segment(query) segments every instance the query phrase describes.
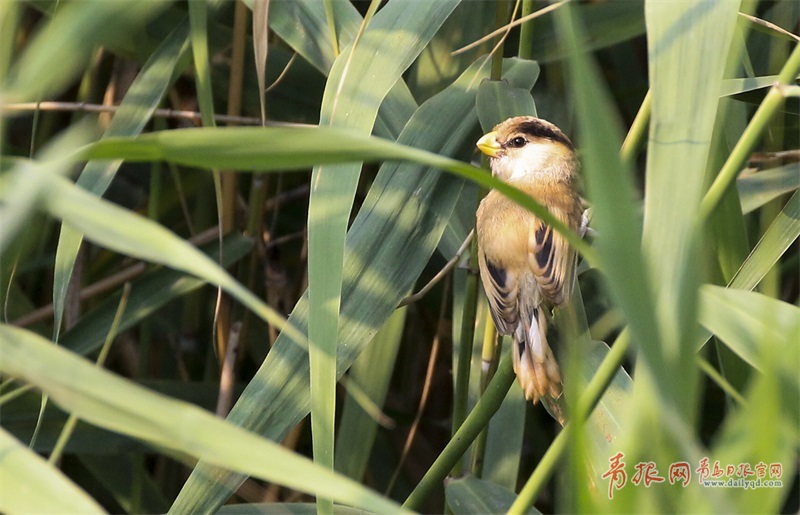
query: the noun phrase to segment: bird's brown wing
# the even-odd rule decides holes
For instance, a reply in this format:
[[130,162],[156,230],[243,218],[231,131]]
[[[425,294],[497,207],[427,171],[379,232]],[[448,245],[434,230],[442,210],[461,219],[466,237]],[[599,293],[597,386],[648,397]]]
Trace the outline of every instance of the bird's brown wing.
[[505,335],[512,334],[517,326],[519,313],[517,307],[518,295],[519,291],[516,277],[512,272],[493,263],[487,258],[483,251],[479,249],[479,259],[480,275],[489,304],[491,313],[498,332]]
[[[531,229],[529,236],[529,264],[539,286],[544,298],[556,306],[562,306],[568,302],[574,284],[576,265],[576,258],[575,251],[571,248],[566,239],[548,225],[537,218]],[[570,205],[568,211],[550,205],[550,212],[574,231],[580,226],[580,209]]]

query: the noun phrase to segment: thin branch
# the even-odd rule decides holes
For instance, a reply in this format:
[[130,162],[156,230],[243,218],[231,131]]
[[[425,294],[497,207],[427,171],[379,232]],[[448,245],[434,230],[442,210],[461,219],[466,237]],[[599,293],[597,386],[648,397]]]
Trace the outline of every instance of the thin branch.
[[740,12],[739,11],[739,16],[757,25],[767,28],[785,36],[797,42],[800,42],[800,37],[794,33],[790,32],[785,29],[766,20],[759,18]]
[[432,288],[454,268],[464,253],[471,243],[474,236],[474,229],[469,233],[464,241],[455,254],[447,263],[418,293],[408,296],[401,301],[398,307],[402,307],[419,300],[425,296]]
[[800,162],[800,150],[791,149],[789,150],[785,150],[765,152],[755,152],[751,154],[748,160],[748,164],[752,167],[757,168],[761,167],[765,168],[774,166],[774,162],[777,160],[787,163]]
[[[308,183],[306,183],[291,190],[277,192],[265,202],[264,209],[266,211],[275,210],[277,207],[290,202],[307,197],[311,188]],[[270,231],[274,233],[274,229],[271,226]]]
[[[146,263],[140,262],[92,284],[80,290],[79,297],[81,301],[85,301],[112,289],[141,275],[146,270]],[[53,316],[53,305],[49,304],[31,312],[11,322],[11,326],[26,327],[38,322],[48,319]],[[218,227],[213,227],[188,240],[196,246],[207,243],[217,237]]]
[[[0,110],[3,114],[10,112],[47,111],[101,113],[111,112],[116,113],[121,106],[111,105],[102,105],[83,102],[57,102],[47,101],[43,102],[15,103],[3,104]],[[201,113],[194,111],[167,109],[156,109],[153,114],[154,117],[186,120],[201,123]],[[262,125],[260,118],[215,114],[214,118],[216,122],[223,124],[258,126]],[[310,127],[313,125],[284,122],[266,121],[265,126],[294,127]]]
[[280,83],[285,77],[287,75],[290,68],[294,62],[298,55],[296,51],[289,60],[280,74],[271,85],[266,88],[264,92],[265,94],[268,93],[280,84]]
[[226,417],[232,406],[235,383],[235,365],[239,348],[239,342],[242,325],[240,320],[231,324],[227,341],[226,353],[224,358],[220,377],[219,390],[216,411],[217,416],[222,418]]
[[268,249],[282,245],[291,241],[298,240],[302,238],[306,237],[306,230],[302,230],[273,239],[270,238],[265,247]]
[[528,21],[553,11],[569,1],[571,0],[564,0],[550,5],[510,23],[503,26],[490,33],[478,40],[450,53],[454,56],[463,53],[483,43],[484,42],[507,32],[511,29]]

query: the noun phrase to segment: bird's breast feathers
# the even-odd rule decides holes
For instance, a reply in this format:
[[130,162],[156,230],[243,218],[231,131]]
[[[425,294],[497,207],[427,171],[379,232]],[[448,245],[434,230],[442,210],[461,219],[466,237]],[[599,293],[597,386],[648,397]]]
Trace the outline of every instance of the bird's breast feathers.
[[[563,237],[530,212],[496,191],[490,191],[480,204],[477,215],[479,245],[483,257],[492,268],[515,280],[533,274],[544,297],[553,304],[560,305],[568,298],[571,289],[575,263],[574,252]],[[545,207],[558,219],[573,230],[577,231],[580,225],[582,209],[572,192],[571,184],[560,181],[548,181],[534,184],[516,185]],[[502,289],[514,290],[512,284],[496,284]]]

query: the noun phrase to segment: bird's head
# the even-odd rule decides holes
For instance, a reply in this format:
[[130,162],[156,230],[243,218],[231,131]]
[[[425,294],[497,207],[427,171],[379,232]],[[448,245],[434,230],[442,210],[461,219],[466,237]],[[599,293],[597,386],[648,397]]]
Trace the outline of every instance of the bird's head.
[[475,145],[490,158],[490,163],[493,173],[503,180],[512,181],[549,177],[556,179],[569,179],[575,173],[576,163],[573,144],[560,129],[548,121],[530,116],[521,116],[508,119],[496,126],[493,131],[482,136]]

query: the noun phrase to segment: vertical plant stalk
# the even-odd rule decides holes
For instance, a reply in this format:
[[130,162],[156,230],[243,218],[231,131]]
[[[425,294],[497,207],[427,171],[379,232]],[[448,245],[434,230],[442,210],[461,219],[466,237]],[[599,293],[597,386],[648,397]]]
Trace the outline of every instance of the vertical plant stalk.
[[[247,218],[245,226],[245,235],[254,239],[254,249],[250,254],[243,269],[243,282],[251,292],[255,290],[257,274],[256,273],[257,267],[266,251],[262,237],[263,229],[263,223],[269,184],[267,177],[260,174],[252,174],[248,203]],[[243,310],[241,319],[242,323],[242,343],[246,342],[253,314],[248,310]],[[276,333],[275,327],[269,326],[270,333]],[[273,303],[272,308],[278,310],[278,305]],[[270,337],[270,346],[274,339]],[[238,355],[243,356],[242,351]]]
[[500,362],[497,372],[487,388],[485,393],[479,400],[472,411],[442,452],[428,470],[420,482],[405,501],[402,507],[416,511],[420,510],[425,499],[432,493],[434,489],[441,486],[442,482],[456,463],[460,461],[463,455],[482,429],[486,427],[492,417],[499,408],[515,378],[512,363],[511,353],[507,353]]
[[[258,88],[258,95],[262,125],[266,124],[266,107],[265,103],[266,83],[266,72],[268,52],[268,38],[269,0],[254,0],[253,7],[252,29],[253,33],[253,46]],[[244,32],[242,26],[246,20],[246,9],[241,1],[236,4],[234,31],[235,44],[238,44],[238,31]],[[243,51],[239,61],[243,64]],[[241,82],[236,89],[241,91]],[[241,40],[242,50],[244,46],[244,40]],[[240,7],[245,14],[239,13]],[[245,19],[240,21],[240,17]]]
[[[215,121],[209,57],[207,20],[208,12],[208,3],[204,0],[194,0],[189,2],[190,36],[195,74],[195,79],[198,101],[203,127],[216,127]],[[216,335],[218,359],[223,363],[227,352],[227,338],[230,332],[230,304],[223,301],[223,290],[218,287],[213,331]],[[219,263],[223,263],[222,242],[225,231],[224,226],[233,222],[225,221],[224,198],[222,180],[219,170],[212,168],[212,172],[217,208],[217,216],[222,229],[219,234]]]
[[[147,376],[149,372],[149,366],[151,358],[151,346],[153,327],[153,322],[152,318],[146,318],[140,324],[137,336],[138,342],[138,358],[140,365],[138,372],[141,376]],[[150,172],[150,180],[147,213],[147,217],[154,221],[158,221],[159,206],[164,192],[162,181],[163,163],[153,163]],[[171,165],[167,165],[176,186],[176,192],[184,214],[190,234],[194,234],[183,192],[178,178]],[[166,120],[156,118],[153,122],[154,130],[166,130]],[[144,272],[145,264],[141,263],[137,265],[140,269],[138,274],[132,276],[129,280]]]
[[[518,52],[518,57],[522,59],[533,59],[533,49],[532,45],[533,37],[533,19],[532,19],[523,23],[520,28]],[[522,0],[521,19],[522,19],[534,12],[534,0]]]
[[[347,221],[343,210],[332,215],[321,208],[323,200],[332,201],[330,197],[336,193],[327,174],[333,173],[331,169],[318,166],[312,172],[308,219],[308,246],[309,250],[308,273],[309,282],[308,291],[309,306],[308,323],[308,333],[311,344],[308,350],[309,358],[312,449],[314,462],[330,470],[334,470],[335,455],[336,361],[344,261],[344,241],[346,237]],[[320,121],[321,125],[337,126],[336,118],[340,115],[339,103],[349,75],[349,71],[363,34],[371,21],[380,4],[379,0],[372,0],[365,16],[351,45],[335,90],[326,84]],[[358,174],[357,170],[348,170],[345,181],[349,190],[341,207],[351,211]],[[333,500],[317,497],[316,501],[317,513],[333,513]],[[331,3],[325,5],[331,9],[327,14],[329,26],[335,26]],[[325,108],[329,93],[334,95],[330,108]]]
[[[238,265],[238,280],[251,291],[255,291],[256,266],[259,261],[261,227],[268,183],[267,176],[253,174],[247,207],[245,235],[255,239],[256,243],[248,259]],[[245,67],[245,51],[247,42],[248,10],[243,1],[237,1],[235,6],[232,45],[231,67],[229,77],[228,105],[227,114],[232,118],[240,117],[243,93],[243,79]],[[259,94],[261,121],[263,126],[266,122],[265,81],[268,47],[268,28],[269,0],[255,2],[253,6],[252,28],[253,36],[253,49]],[[223,201],[223,215],[228,223],[223,225],[223,234],[235,229],[236,197],[238,186],[238,174],[233,171],[226,171],[222,177]],[[236,329],[238,337],[236,343],[240,348],[233,363],[227,363],[231,348],[227,349],[223,367],[227,366],[231,367],[232,378],[235,377],[235,368],[240,356],[244,355],[244,345],[248,340],[248,334],[253,313],[240,307],[231,326],[231,336]],[[237,126],[236,122],[231,122],[228,126]],[[230,336],[227,346],[231,346]],[[224,388],[221,383],[220,393]],[[234,328],[239,323],[239,329]]]
[[[504,49],[505,36],[503,36],[495,47],[492,53],[490,80],[500,80],[502,76],[502,61]],[[496,3],[495,22],[495,26],[499,28],[505,26],[508,15],[508,0],[498,0]]]
[[[309,277],[307,322],[311,343],[309,355],[312,434],[314,458],[321,466],[333,468],[334,460],[335,385],[337,377],[337,340],[341,324],[340,311],[342,307],[346,234],[361,171],[360,163],[316,165],[312,173],[308,218]],[[455,0],[413,5],[403,2],[390,2],[377,14],[380,0],[372,0],[357,35],[349,46],[334,62],[323,95],[320,124],[352,129],[366,135],[374,129],[380,105],[407,69],[416,60],[457,4]],[[401,39],[387,36],[395,27],[404,33]],[[372,24],[373,14],[378,27],[373,31],[364,29]],[[323,506],[318,498],[318,509],[332,511],[332,505]]]
[[[499,363],[501,346],[497,345],[497,332],[491,314],[488,310],[483,310],[485,322],[481,355],[481,372],[479,389],[481,397],[485,392],[487,387],[497,370]],[[478,478],[482,477],[484,459],[488,436],[488,426],[482,430],[477,439],[473,451],[471,465],[471,473]]]
[[[233,117],[241,115],[243,79],[248,9],[240,1],[235,4],[231,62],[228,85],[228,98],[227,115]],[[233,171],[224,171],[222,175],[222,195],[223,201],[221,226],[223,236],[235,228],[237,174]],[[229,126],[235,126],[237,123],[229,123]]]
[[[460,338],[461,343],[459,349],[455,383],[454,400],[452,418],[452,438],[454,438],[466,417],[469,389],[469,382],[476,317],[478,290],[478,283],[477,238],[472,239],[468,273],[466,279],[465,295]],[[458,478],[462,473],[462,464],[460,460],[453,464],[452,475]]]

